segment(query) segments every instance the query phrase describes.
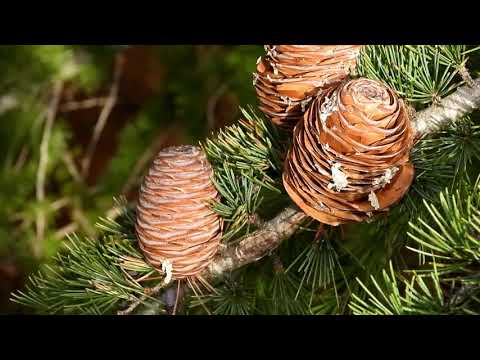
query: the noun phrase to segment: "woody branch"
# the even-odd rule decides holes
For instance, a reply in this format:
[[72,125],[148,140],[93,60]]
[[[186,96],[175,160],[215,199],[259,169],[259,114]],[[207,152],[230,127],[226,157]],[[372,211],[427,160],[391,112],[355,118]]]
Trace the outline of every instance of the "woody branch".
[[[291,205],[285,209],[270,221],[264,222],[258,230],[243,239],[239,243],[230,245],[216,256],[214,261],[199,275],[208,280],[220,280],[227,274],[246,265],[257,261],[270,254],[285,240],[294,234],[308,216],[295,206]],[[480,78],[473,81],[473,86],[467,85],[460,87],[452,94],[446,97],[437,104],[418,112],[413,120],[413,126],[417,134],[417,138],[421,138],[427,135],[437,132],[449,124],[462,118],[480,107]],[[119,312],[119,314],[129,314],[140,305],[140,300],[130,306],[126,311]],[[164,285],[159,285],[157,290],[161,289]]]
[[[201,275],[206,278],[220,278],[225,274],[250,263],[257,261],[273,251],[286,239],[293,235],[307,216],[299,209],[295,207],[288,207],[273,219],[265,223],[264,226],[238,243],[230,246],[218,256]],[[459,88],[452,94],[444,98],[438,105],[434,105],[417,113],[413,125],[419,138],[437,132],[449,124],[462,118],[480,107],[480,77],[473,81],[474,86],[466,85]]]

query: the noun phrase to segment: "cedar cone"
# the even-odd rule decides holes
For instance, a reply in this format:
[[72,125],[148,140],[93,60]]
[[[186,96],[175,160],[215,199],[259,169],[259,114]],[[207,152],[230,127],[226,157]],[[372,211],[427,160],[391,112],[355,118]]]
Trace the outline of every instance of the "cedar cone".
[[159,152],[141,186],[137,209],[136,231],[138,235],[140,247],[149,263],[158,269],[162,267],[165,261],[169,261],[172,266],[172,279],[181,279],[194,276],[202,271],[212,260],[219,246],[221,235],[222,220],[210,207],[209,201],[216,199],[218,194],[211,180],[213,171],[204,154],[197,146],[173,146]]
[[254,74],[254,83],[260,103],[260,108],[274,123],[287,130],[291,130],[301,118],[315,95],[321,90],[346,79],[351,69],[355,67],[357,57],[360,51],[361,46],[355,45],[339,45],[335,46],[329,45],[265,45],[267,55],[258,59],[257,64],[257,70]]
[[326,91],[314,101],[302,120],[294,129],[293,142],[286,159],[283,180],[285,188],[292,200],[308,215],[323,223],[334,225],[349,222],[360,222],[381,211],[387,211],[389,207],[401,199],[411,184],[414,174],[414,168],[409,162],[409,155],[413,142],[413,132],[406,107],[393,91],[381,83],[366,78],[347,81]]

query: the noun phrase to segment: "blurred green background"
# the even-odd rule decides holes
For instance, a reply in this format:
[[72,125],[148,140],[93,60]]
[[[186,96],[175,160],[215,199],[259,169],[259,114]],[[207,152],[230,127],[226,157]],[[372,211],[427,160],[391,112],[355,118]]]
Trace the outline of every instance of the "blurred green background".
[[256,104],[252,80],[256,60],[263,52],[262,46],[218,46],[214,45],[176,46],[64,46],[37,45],[33,46],[0,46],[0,233],[0,313],[16,313],[26,311],[9,301],[10,293],[22,287],[31,272],[43,263],[48,263],[61,247],[64,239],[73,232],[95,236],[98,216],[106,216],[114,208],[113,197],[125,196],[131,200],[135,199],[140,180],[156,152],[164,146],[176,144],[196,144],[213,131],[235,121],[239,116],[238,105]]

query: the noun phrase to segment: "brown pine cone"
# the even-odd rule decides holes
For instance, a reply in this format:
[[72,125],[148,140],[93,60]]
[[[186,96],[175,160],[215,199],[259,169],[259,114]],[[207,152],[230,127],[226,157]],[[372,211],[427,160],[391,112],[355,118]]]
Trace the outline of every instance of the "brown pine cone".
[[140,192],[137,209],[136,231],[138,235],[140,247],[149,263],[155,267],[162,270],[171,265],[171,274],[173,279],[181,279],[197,275],[210,263],[217,251],[221,236],[222,220],[211,208],[209,201],[216,199],[218,194],[211,180],[213,171],[204,154],[198,147],[190,146],[178,146],[167,148],[159,152],[143,182]]
[[414,168],[409,162],[409,155],[413,142],[413,133],[409,116],[404,104],[393,91],[381,83],[367,79],[357,79],[345,82],[327,91],[314,101],[301,122],[295,127],[293,142],[286,159],[283,180],[285,188],[292,200],[308,215],[326,224],[335,225],[348,222],[360,222],[381,211],[387,211],[389,207],[400,200],[407,191],[414,177]]
[[356,59],[362,46],[354,45],[264,45],[268,55],[260,58],[257,63],[257,70],[254,74],[254,83],[260,103],[260,108],[274,123],[287,130],[292,130],[304,113],[315,95],[320,91],[346,79],[352,69],[356,64]]

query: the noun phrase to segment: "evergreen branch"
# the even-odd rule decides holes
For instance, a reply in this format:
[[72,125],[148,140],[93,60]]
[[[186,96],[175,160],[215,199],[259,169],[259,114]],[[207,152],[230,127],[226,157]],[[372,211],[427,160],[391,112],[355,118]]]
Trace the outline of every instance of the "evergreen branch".
[[[286,238],[292,234],[298,228],[299,224],[306,216],[301,212],[292,208],[288,208],[274,219],[266,223],[264,227],[241,241],[238,245],[230,247],[210,265],[205,272],[204,277],[221,277],[223,273],[231,271],[261,258],[273,250]],[[467,85],[460,87],[452,94],[446,97],[437,104],[417,113],[414,125],[415,129],[420,137],[439,131],[445,126],[462,118],[476,109],[480,108],[480,78],[475,80],[475,88]]]
[[414,123],[414,127],[419,138],[429,134],[434,133],[439,131],[447,125],[458,120],[471,113],[480,107],[480,77],[474,80],[475,86],[464,85],[458,88],[455,92],[441,100],[438,104],[432,106],[417,113]]
[[366,295],[366,299],[363,299],[356,294],[352,294],[352,300],[349,305],[354,315],[424,315],[457,313],[457,309],[449,308],[445,300],[440,281],[439,275],[435,267],[428,277],[421,277],[414,273],[412,279],[408,280],[397,276],[390,261],[388,270],[383,269],[381,279],[370,276],[370,288],[357,278],[357,280]]
[[282,171],[282,154],[285,150],[281,143],[280,136],[277,129],[270,121],[259,115],[250,107],[248,112],[241,108],[243,119],[240,119],[238,123],[220,130],[216,136],[206,140],[201,146],[214,166],[226,163],[239,172],[252,169],[257,177],[264,179],[264,183],[274,185],[276,182],[274,178],[279,176]]
[[290,315],[311,314],[310,307],[309,307],[307,291],[301,287],[301,280],[295,274],[286,271],[281,263],[280,259],[277,256],[274,260],[274,275],[269,288],[269,292],[271,295],[268,304],[271,308],[270,312],[275,315],[280,314]]
[[[308,217],[300,211],[289,207],[272,220],[266,223],[264,227],[249,236],[245,237],[238,245],[231,245],[217,257],[202,275],[205,278],[220,278],[226,273],[258,260],[274,250],[285,239],[292,235],[297,229],[301,221]],[[452,94],[446,97],[437,104],[417,113],[414,125],[418,135],[422,136],[439,131],[446,125],[460,119],[480,107],[480,78],[475,80],[475,88],[467,85],[460,87]]]
[[478,180],[473,188],[468,190],[460,188],[453,194],[446,190],[440,194],[440,202],[434,205],[424,201],[426,209],[430,216],[427,220],[420,216],[415,222],[410,222],[410,231],[406,234],[417,243],[417,248],[408,247],[413,251],[432,259],[436,262],[443,272],[456,272],[459,268],[465,270],[469,264],[478,264],[480,260],[479,250],[480,242],[478,235],[480,231],[480,211],[478,210],[479,198],[478,190],[479,186]]
[[451,93],[460,83],[455,79],[459,69],[459,65],[463,65],[466,60],[464,46],[441,47],[429,45],[412,46],[392,45],[379,46],[369,45],[362,48],[357,67],[357,73],[361,76],[382,81],[386,83],[411,104],[417,107],[421,107],[436,103],[445,96]]
[[[233,223],[254,223],[258,229],[253,233],[244,234],[239,240],[225,246],[205,271],[199,276],[203,279],[221,279],[236,269],[257,261],[274,251],[282,242],[296,232],[307,215],[295,207],[287,207],[270,221],[260,221],[257,212],[260,187],[273,190],[280,186],[283,163],[284,147],[271,123],[244,111],[245,120],[220,132],[216,138],[202,145],[215,169],[215,183],[225,201],[217,206],[216,211]],[[126,236],[122,235],[124,224],[112,222],[104,223],[104,229],[119,236],[116,242],[103,237],[99,244],[92,241],[69,248],[71,257],[61,257],[59,267],[32,282],[35,288],[16,298],[27,304],[39,305],[50,312],[61,312],[67,305],[71,311],[91,311],[105,314],[121,306],[126,309],[116,313],[129,314],[149,298],[159,294],[164,287],[162,283],[150,288],[145,287],[141,283],[156,271],[142,260],[142,256],[134,246],[136,239],[132,230]],[[442,52],[432,50],[431,55],[435,60],[433,71],[428,67],[427,50],[422,48],[423,60],[418,63],[419,69],[418,76],[410,80],[419,90],[412,91],[412,98],[422,104],[434,102],[433,106],[417,113],[414,126],[419,138],[441,130],[444,125],[456,124],[468,114],[480,107],[480,78],[473,82],[474,86],[459,87],[453,94],[449,93],[456,88],[453,78],[458,67],[441,70],[440,65],[444,61],[447,67],[459,53],[444,51],[445,61],[441,56]],[[372,293],[363,283],[358,282],[369,298],[354,297],[351,309],[358,313],[427,313],[450,310],[444,302],[437,270],[430,272],[431,278],[416,276],[410,283],[401,279],[397,284],[391,267],[391,273],[383,272],[383,282],[370,278],[374,286]],[[433,241],[422,243],[423,249],[436,250],[440,261],[446,252],[452,254],[464,252],[477,261],[478,240],[472,236],[462,243],[453,238],[458,233],[463,236],[464,222],[454,222],[456,234],[439,215],[441,210],[427,207],[435,222],[432,226],[419,220],[420,226],[413,229],[423,236],[429,232]],[[335,281],[332,270],[335,258],[325,253],[316,253],[307,249],[306,254],[311,257],[301,265],[300,269],[309,275],[304,276],[307,284],[311,276],[313,284],[324,285]],[[215,313],[250,313],[253,308],[249,291],[244,298],[245,302],[232,301],[230,306],[223,306],[224,300],[229,294],[226,290],[222,296],[211,297],[219,306]],[[278,276],[273,284],[272,293],[290,293],[297,281],[291,278],[287,271]],[[480,233],[480,215],[475,211],[470,226]],[[100,134],[107,117],[98,124]],[[424,279],[435,285],[431,290]],[[459,57],[455,64],[463,63],[463,58]],[[444,152],[448,151],[449,144],[445,142]],[[472,156],[466,154],[464,163]],[[462,245],[464,249],[458,249],[458,244]],[[434,229],[436,224],[441,230]]]
[[241,316],[254,314],[255,306],[255,298],[253,289],[250,287],[245,285],[241,278],[239,282],[229,279],[227,279],[223,285],[217,289],[215,293],[195,296],[194,300],[191,302],[190,307],[193,308],[203,306],[209,314],[210,312],[206,305],[210,305],[213,309],[212,314],[217,315],[239,315]]
[[213,209],[221,216],[225,219],[226,227],[222,237],[226,242],[244,228],[245,226],[250,224],[251,216],[256,213],[262,199],[260,196],[260,185],[251,181],[252,171],[245,171],[243,176],[236,176],[232,168],[224,164],[223,169],[217,168],[215,176],[212,180],[220,194],[222,201],[213,204]]
[[279,246],[282,241],[290,237],[299,227],[301,222],[308,217],[301,211],[293,207],[288,207],[271,220],[265,223],[264,227],[258,230],[245,238],[237,244],[228,246],[222,253],[218,255],[205,271],[201,274],[203,278],[207,279],[224,277],[223,275],[250,263],[257,261],[271,252]]
[[324,236],[320,237],[319,233],[317,233],[316,239],[312,242],[305,249],[290,265],[287,270],[288,273],[297,263],[301,262],[296,270],[298,273],[303,274],[297,291],[297,297],[304,285],[309,285],[311,289],[310,301],[309,304],[311,305],[316,291],[321,288],[326,289],[328,285],[332,284],[337,298],[337,303],[339,303],[335,276],[335,271],[337,268],[344,278],[343,270],[338,258],[338,254],[332,245],[331,240]]
[[125,303],[143,302],[147,299],[158,302],[140,282],[139,275],[143,278],[152,274],[153,270],[143,261],[141,256],[128,239],[123,239],[119,237],[107,237],[97,240],[72,236],[66,244],[66,252],[58,253],[54,264],[31,276],[25,290],[12,294],[12,301],[26,305],[51,314],[57,313],[90,314],[110,314]]
[[250,108],[249,112],[242,109],[243,118],[238,123],[221,130],[214,137],[206,140],[202,146],[214,168],[215,174],[213,181],[221,196],[221,200],[213,206],[214,210],[225,219],[226,227],[222,238],[227,241],[245,230],[246,226],[253,225],[257,226],[262,224],[254,224],[255,216],[261,203],[263,203],[265,191],[280,193],[282,158],[284,150],[279,134],[271,122],[258,115]]

